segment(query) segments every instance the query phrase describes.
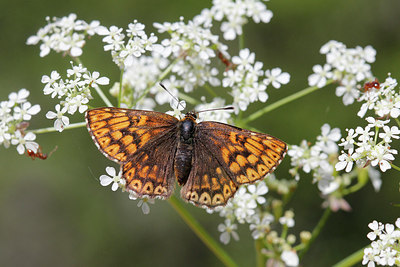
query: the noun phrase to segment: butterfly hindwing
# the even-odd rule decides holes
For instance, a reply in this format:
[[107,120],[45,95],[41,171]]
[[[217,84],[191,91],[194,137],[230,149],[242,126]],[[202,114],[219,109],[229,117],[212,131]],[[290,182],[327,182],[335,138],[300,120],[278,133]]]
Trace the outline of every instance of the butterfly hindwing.
[[191,202],[196,205],[201,206],[213,207],[218,206],[225,205],[229,198],[233,196],[237,189],[237,186],[222,166],[209,148],[199,139],[194,139],[194,156],[192,169],[186,183],[181,189],[181,197],[187,201]]
[[126,189],[132,192],[133,190],[135,196],[140,197],[146,196],[152,198],[157,197],[166,198],[170,196],[173,191],[175,180],[173,170],[174,157],[178,141],[176,133],[176,129],[172,128],[167,130],[163,135],[145,145],[140,151],[132,156],[129,162],[124,163],[121,167],[122,175],[126,182]]
[[269,173],[273,172],[275,168],[279,165],[285,154],[288,146],[280,140],[272,136],[247,130],[221,123],[205,121],[198,124],[196,133],[196,137],[200,140],[208,147],[215,156],[218,161],[235,183],[239,185],[241,184],[252,183],[263,178]]

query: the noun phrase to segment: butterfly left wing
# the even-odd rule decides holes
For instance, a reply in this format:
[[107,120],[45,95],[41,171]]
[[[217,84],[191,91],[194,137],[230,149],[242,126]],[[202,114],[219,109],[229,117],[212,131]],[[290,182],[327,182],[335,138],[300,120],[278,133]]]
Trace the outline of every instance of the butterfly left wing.
[[[287,145],[282,141],[272,136],[247,130],[221,123],[205,121],[198,124],[196,128],[194,151],[194,162],[192,171],[189,176],[187,183],[182,189],[181,194],[183,198],[197,205],[204,205],[210,207],[225,205],[229,198],[232,197],[238,186],[242,184],[253,183],[263,178],[269,173],[273,172],[283,158],[287,149]],[[222,189],[218,189],[218,182]]]
[[87,111],[86,115],[87,127],[95,143],[99,149],[105,156],[121,165],[122,177],[126,182],[125,186],[128,191],[134,192],[136,196],[141,197],[147,196],[151,198],[158,197],[168,198],[173,191],[174,181],[174,177],[172,168],[174,152],[178,143],[176,126],[178,121],[175,117],[158,112],[108,107],[94,109]]

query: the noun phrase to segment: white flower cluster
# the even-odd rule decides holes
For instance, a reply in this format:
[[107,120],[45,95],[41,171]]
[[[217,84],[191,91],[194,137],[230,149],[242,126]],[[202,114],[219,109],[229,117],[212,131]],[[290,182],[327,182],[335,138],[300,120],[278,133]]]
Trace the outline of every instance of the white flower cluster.
[[48,23],[45,27],[39,29],[36,35],[30,36],[27,41],[27,45],[35,45],[40,43],[40,56],[43,57],[49,54],[51,50],[58,52],[63,52],[67,53],[73,57],[78,57],[82,55],[82,48],[85,44],[85,39],[86,35],[90,36],[94,35],[100,26],[99,20],[88,23],[82,20],[76,20],[76,14],[71,14],[67,17],[57,18],[50,19],[48,16],[46,19]]
[[254,22],[259,23],[259,22],[268,23],[271,19],[273,15],[272,11],[268,10],[266,6],[262,1],[256,0],[213,0],[213,6],[209,9],[203,9],[200,15],[197,15],[194,19],[195,23],[202,24],[207,27],[212,24],[212,20],[222,21],[220,29],[223,33],[224,40],[233,40],[239,35],[241,35],[243,26],[248,22],[247,18],[252,18]]
[[80,64],[76,67],[72,63],[72,68],[67,70],[67,78],[63,80],[57,71],[52,71],[50,75],[43,75],[41,81],[45,85],[43,91],[45,95],[49,95],[53,98],[61,99],[59,103],[55,107],[56,112],[52,111],[48,111],[46,115],[47,119],[55,119],[54,126],[59,132],[63,131],[65,126],[69,125],[69,118],[65,114],[67,113],[71,115],[78,111],[82,113],[86,111],[88,107],[87,104],[92,97],[89,89],[98,87],[98,85],[106,85],[109,83],[109,79],[105,77],[100,77],[99,72],[95,71],[91,73]]
[[305,172],[308,173],[312,172],[314,178],[314,182],[318,182],[318,189],[325,195],[334,192],[339,186],[339,185],[334,176],[334,169],[330,161],[332,158],[336,158],[338,151],[338,146],[336,142],[340,141],[341,135],[340,130],[337,128],[331,129],[330,124],[324,124],[321,128],[321,135],[317,137],[317,141],[314,145],[310,146],[306,139],[301,142],[300,146],[294,145],[289,149],[288,154],[291,158],[291,164],[294,168],[289,171],[298,181],[299,177],[299,169],[301,169]]
[[[283,229],[293,228],[295,224],[294,217],[294,213],[289,210],[284,212],[283,216],[279,218],[275,218],[272,214],[273,207],[267,202],[266,195],[269,190],[266,181],[275,181],[274,175],[269,175],[266,180],[263,180],[251,185],[241,186],[237,192],[234,198],[230,200],[226,206],[213,210],[209,210],[209,212],[217,211],[224,219],[224,223],[218,224],[218,231],[221,232],[220,237],[220,241],[225,244],[228,244],[232,238],[238,242],[239,236],[237,232],[238,224],[243,224],[247,223],[251,232],[252,237],[256,240],[261,239],[267,240],[270,245],[269,250],[263,249],[261,252],[280,262],[284,262],[288,266],[298,266],[299,260],[296,252],[292,247],[296,240],[295,236],[290,234],[284,237],[279,237],[277,232],[271,228],[273,223],[279,223]],[[280,257],[276,258],[278,254]]]
[[234,64],[234,68],[225,70],[222,82],[223,87],[232,88],[231,94],[233,97],[233,102],[232,104],[235,108],[237,114],[240,110],[245,111],[250,104],[256,101],[266,102],[268,98],[268,94],[266,93],[266,89],[269,84],[276,88],[280,88],[281,84],[287,84],[290,79],[290,75],[279,68],[275,68],[271,70],[263,71],[263,63],[255,60],[255,54],[246,48],[241,50],[238,56],[232,57],[232,63]]
[[199,119],[202,121],[215,121],[225,123],[227,123],[231,117],[231,115],[232,111],[219,109],[218,108],[224,107],[226,105],[225,103],[225,99],[224,99],[220,97],[216,97],[209,103],[203,103],[196,106],[195,109],[197,111],[204,111],[212,109],[216,109],[219,110],[203,112],[199,113]]
[[357,115],[363,118],[368,110],[373,110],[377,117],[398,118],[400,114],[400,96],[399,92],[396,92],[395,88],[398,84],[396,79],[394,79],[389,76],[384,83],[378,84],[379,88],[372,87],[365,91],[360,97],[359,101],[363,103]]
[[[355,129],[347,129],[348,134],[346,138],[342,139],[342,143],[340,144],[344,149],[339,157],[339,162],[335,165],[336,170],[345,170],[347,173],[351,171],[354,163],[361,167],[371,164],[373,166],[379,165],[380,170],[383,172],[391,168],[390,162],[394,160],[394,156],[399,152],[395,149],[391,148],[390,144],[393,139],[399,139],[400,129],[396,126],[390,127],[386,125],[390,120],[375,120],[372,116],[365,119],[369,124],[363,128],[359,126]],[[380,132],[382,128],[383,132]]]
[[18,153],[20,154],[24,154],[25,150],[29,150],[36,154],[40,146],[35,142],[36,136],[33,132],[24,132],[29,125],[28,122],[32,117],[40,112],[40,107],[38,104],[34,105],[27,101],[30,92],[26,89],[22,89],[17,92],[10,93],[8,101],[0,101],[0,143],[7,149],[10,145],[15,145]]
[[[135,103],[134,108],[141,109],[153,110],[156,106],[156,104],[161,105],[167,103],[170,99],[169,94],[158,85],[155,81],[157,81],[162,72],[169,64],[169,60],[161,57],[159,53],[153,52],[151,56],[142,55],[140,58],[133,58],[131,66],[126,68],[123,76],[122,95],[121,102],[129,108],[133,107],[131,104]],[[177,95],[179,91],[175,90],[175,86],[167,81],[163,82],[163,83],[173,95]],[[120,86],[117,82],[110,91],[111,95],[118,97]],[[173,81],[174,77],[171,76],[169,81]],[[147,92],[153,94],[147,96]]]
[[[123,29],[116,26],[112,26],[108,29],[105,27],[98,27],[97,34],[104,36],[103,41],[107,44],[103,47],[105,51],[111,51],[111,53],[113,60],[121,69],[125,69],[133,65],[135,58],[139,57],[147,51],[157,50],[163,48],[159,45],[156,46],[157,38],[152,32],[149,37],[144,31],[145,25],[135,20],[129,24],[125,34],[123,33]],[[128,40],[125,44],[124,38],[128,36]]]
[[375,265],[388,266],[400,266],[400,218],[397,219],[394,225],[388,223],[384,225],[384,224],[375,220],[367,226],[372,230],[367,236],[372,242],[370,247],[364,249],[364,254],[362,264],[370,267],[374,267]]
[[171,82],[178,88],[183,88],[184,92],[188,93],[193,91],[196,86],[204,86],[206,82],[213,86],[220,86],[220,81],[217,77],[219,71],[215,68],[210,66],[211,59],[216,57],[215,50],[226,52],[227,47],[218,41],[218,35],[213,35],[209,27],[204,27],[192,21],[185,23],[181,17],[180,21],[172,23],[167,22],[162,24],[158,23],[154,23],[154,27],[158,29],[159,33],[169,32],[170,38],[163,39],[161,43],[163,47],[162,57],[175,59],[175,63],[172,69],[172,73],[177,76],[175,81],[175,75]]
[[359,96],[360,92],[356,84],[373,78],[372,77],[370,62],[372,64],[375,60],[376,51],[370,46],[363,48],[358,46],[355,48],[347,48],[343,43],[332,40],[321,47],[320,52],[321,54],[325,54],[327,63],[323,66],[319,65],[315,65],[313,68],[314,73],[308,77],[309,86],[316,86],[320,88],[326,85],[328,78],[341,83],[336,89],[336,95],[342,98],[344,105],[351,105]]
[[372,117],[367,117],[366,120],[368,124],[363,128],[359,126],[355,129],[347,129],[348,134],[342,141],[341,145],[343,149],[342,153],[339,157],[339,161],[336,165],[336,170],[344,170],[349,173],[352,169],[355,162],[360,167],[370,164],[373,166],[379,165],[380,170],[383,172],[391,168],[391,163],[398,151],[391,146],[393,139],[399,139],[400,129],[396,126],[389,126],[392,118],[396,119],[400,114],[400,94],[394,90],[397,85],[397,81],[389,76],[385,82],[379,85],[379,88],[368,88],[360,98],[360,101],[365,101],[357,115],[363,118],[368,110],[374,110],[375,115],[381,119],[376,119]]

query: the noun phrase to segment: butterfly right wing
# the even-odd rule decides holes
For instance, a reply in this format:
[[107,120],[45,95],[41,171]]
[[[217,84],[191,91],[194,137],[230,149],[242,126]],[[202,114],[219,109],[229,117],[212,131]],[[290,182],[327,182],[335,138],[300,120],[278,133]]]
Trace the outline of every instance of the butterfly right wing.
[[174,183],[172,166],[174,154],[170,153],[177,145],[177,134],[176,127],[178,120],[171,116],[163,113],[148,111],[115,108],[107,107],[94,109],[87,111],[86,115],[87,127],[95,143],[99,149],[105,156],[121,165],[122,175],[126,182],[126,189],[134,193],[139,197],[147,196],[151,198],[156,197],[168,197],[172,192]]
[[181,195],[185,200],[189,201],[198,206],[206,206],[210,208],[225,205],[229,199],[233,196],[238,186],[245,184],[253,183],[264,178],[267,174],[272,172],[279,165],[285,154],[288,146],[280,140],[267,134],[259,133],[243,129],[222,123],[206,121],[198,124],[196,128],[196,132],[194,148],[194,162],[191,172],[185,185],[181,190]]

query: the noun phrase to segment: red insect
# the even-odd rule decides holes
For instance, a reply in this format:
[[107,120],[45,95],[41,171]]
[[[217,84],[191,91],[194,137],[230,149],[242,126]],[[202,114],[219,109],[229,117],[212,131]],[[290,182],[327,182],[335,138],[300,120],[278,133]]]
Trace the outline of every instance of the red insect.
[[44,160],[48,158],[57,148],[57,146],[48,154],[44,154],[42,151],[40,145],[36,153],[32,150],[27,149],[26,154],[27,156],[32,158],[33,161],[36,157],[37,158]]
[[365,83],[364,86],[364,92],[366,92],[372,89],[373,88],[380,89],[380,83],[379,83],[377,78],[374,79],[376,80],[369,82]]
[[226,70],[233,69],[237,66],[234,64],[225,57],[221,51],[218,51],[218,57],[226,67]]

